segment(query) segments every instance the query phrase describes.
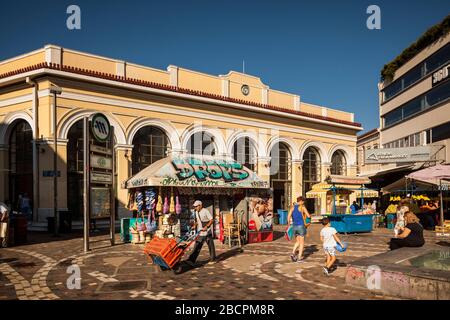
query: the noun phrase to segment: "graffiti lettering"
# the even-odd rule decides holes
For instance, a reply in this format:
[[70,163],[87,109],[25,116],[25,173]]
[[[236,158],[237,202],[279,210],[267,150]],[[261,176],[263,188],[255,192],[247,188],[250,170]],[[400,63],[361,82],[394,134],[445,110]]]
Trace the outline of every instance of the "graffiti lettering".
[[179,180],[185,180],[195,176],[198,182],[202,182],[208,179],[218,180],[222,179],[226,182],[239,181],[244,180],[249,177],[249,172],[240,163],[210,160],[204,161],[200,159],[192,158],[186,158],[184,159],[175,159],[171,162],[177,172],[177,176]]
[[172,162],[173,165],[177,171],[177,175],[180,180],[186,179],[192,176],[194,172],[192,166],[187,163],[184,162],[183,159],[174,159]]
[[162,185],[165,186],[170,186],[191,187],[214,187],[218,186],[218,181],[209,180],[203,181],[197,181],[197,179],[193,178],[180,181],[180,180],[174,178],[168,177],[167,177],[162,180]]

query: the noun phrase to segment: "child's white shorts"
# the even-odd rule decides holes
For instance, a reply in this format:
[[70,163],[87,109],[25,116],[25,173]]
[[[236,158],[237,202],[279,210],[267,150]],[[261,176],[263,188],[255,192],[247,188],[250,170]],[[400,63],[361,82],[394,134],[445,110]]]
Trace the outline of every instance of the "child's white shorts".
[[324,249],[325,253],[331,256],[335,256],[336,254],[336,249],[333,247],[324,247]]

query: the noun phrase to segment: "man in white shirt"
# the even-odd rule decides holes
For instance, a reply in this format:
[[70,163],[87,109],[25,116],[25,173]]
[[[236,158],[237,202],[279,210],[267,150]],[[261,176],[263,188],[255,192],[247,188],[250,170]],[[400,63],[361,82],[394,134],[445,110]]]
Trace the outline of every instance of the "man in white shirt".
[[0,246],[3,247],[7,247],[8,241],[8,234],[9,222],[8,224],[9,218],[9,208],[5,203],[1,202],[0,203]]
[[194,250],[188,258],[187,263],[193,266],[200,252],[204,242],[206,241],[209,249],[210,259],[209,263],[213,263],[216,257],[215,253],[214,240],[212,235],[212,231],[213,217],[209,211],[202,206],[202,201],[196,200],[193,205],[196,224],[195,222],[197,232],[199,232],[199,236],[195,244]]

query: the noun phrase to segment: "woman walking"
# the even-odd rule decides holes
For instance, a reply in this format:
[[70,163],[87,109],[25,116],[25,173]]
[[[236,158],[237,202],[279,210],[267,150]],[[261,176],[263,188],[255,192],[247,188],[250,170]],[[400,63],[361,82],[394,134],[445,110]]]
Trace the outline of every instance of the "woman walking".
[[[307,230],[306,218],[310,218],[310,215],[304,204],[304,200],[303,197],[298,197],[296,203],[294,203],[290,210],[288,215],[288,219],[289,223],[293,225],[293,230],[295,239],[295,243],[290,257],[293,262],[302,262],[302,256],[304,248],[304,239],[306,235]],[[298,249],[298,254],[296,253]]]

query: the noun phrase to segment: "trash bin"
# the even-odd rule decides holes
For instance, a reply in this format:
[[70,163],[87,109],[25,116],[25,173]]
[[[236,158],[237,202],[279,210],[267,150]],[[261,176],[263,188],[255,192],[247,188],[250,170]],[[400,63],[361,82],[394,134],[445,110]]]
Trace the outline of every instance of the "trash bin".
[[287,210],[278,209],[277,212],[279,216],[279,224],[281,225],[285,225],[287,224],[287,220],[288,212]]
[[387,229],[394,229],[396,221],[396,213],[390,213],[386,214]]

